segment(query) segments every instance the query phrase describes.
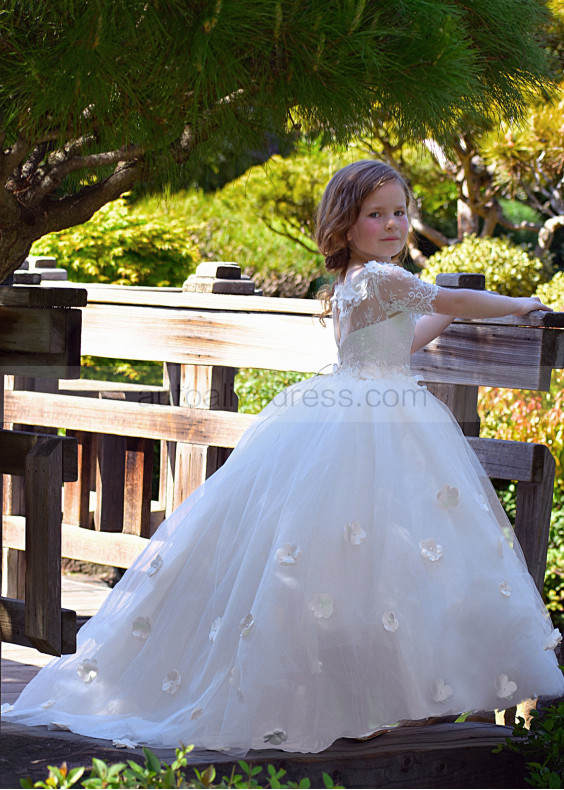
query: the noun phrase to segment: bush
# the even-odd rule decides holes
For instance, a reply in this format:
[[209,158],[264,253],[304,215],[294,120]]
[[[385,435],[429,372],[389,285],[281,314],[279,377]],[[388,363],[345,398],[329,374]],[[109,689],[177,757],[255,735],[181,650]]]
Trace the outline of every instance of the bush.
[[536,258],[520,246],[513,244],[506,238],[482,238],[467,234],[461,243],[445,247],[430,257],[427,265],[421,276],[423,280],[434,282],[437,274],[444,272],[467,272],[484,273],[486,281],[486,289],[510,296],[529,296],[534,293],[539,285],[547,282],[552,275],[552,266],[550,262]]
[[[194,747],[189,746],[176,750],[176,760],[170,765],[161,762],[152,751],[144,746],[145,762],[144,767],[129,759],[126,763],[108,764],[94,757],[91,773],[79,786],[89,788],[308,788],[312,785],[308,778],[303,779],[299,782],[281,782],[287,771],[281,769],[276,770],[271,764],[267,769],[267,777],[256,780],[263,768],[239,760],[240,773],[232,769],[230,776],[218,779],[213,765],[209,765],[205,770],[192,769],[194,777],[186,780],[187,755]],[[33,783],[31,779],[23,779],[19,782],[23,788],[65,788],[76,787],[86,771],[84,767],[77,767],[69,771],[65,762],[60,768],[49,766],[49,776],[46,780]],[[324,788],[339,788],[327,773],[323,772]]]
[[[479,409],[481,420],[481,436],[509,440],[543,443],[547,445],[555,458],[556,468],[552,519],[544,589],[545,601],[558,627],[564,626],[564,371],[553,374],[553,381],[550,392],[518,391],[485,387],[480,388]],[[515,486],[511,484],[505,488],[501,498],[505,508],[511,513],[515,506]]]
[[557,311],[564,311],[564,272],[560,271],[547,283],[543,284],[538,287],[535,295],[539,297],[543,302]]
[[542,711],[532,710],[530,729],[526,728],[524,719],[520,716],[513,730],[512,737],[507,738],[505,742],[496,747],[493,752],[498,753],[505,749],[524,756],[527,761],[529,775],[525,780],[529,786],[540,788],[564,788],[564,701],[550,706]]
[[56,256],[57,265],[66,269],[70,280],[77,282],[90,282],[159,287],[171,286],[179,287],[196,266],[200,258],[194,235],[193,224],[175,218],[150,215],[142,211],[130,209],[122,198],[104,206],[86,223],[43,237],[34,244],[31,251],[33,255],[43,254]]

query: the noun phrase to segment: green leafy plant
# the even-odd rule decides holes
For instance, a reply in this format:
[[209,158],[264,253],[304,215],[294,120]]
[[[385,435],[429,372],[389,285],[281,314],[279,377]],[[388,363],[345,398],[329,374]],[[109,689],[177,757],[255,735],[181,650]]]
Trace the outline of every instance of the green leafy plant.
[[199,260],[199,254],[191,224],[174,217],[162,217],[158,214],[151,215],[141,210],[132,210],[123,198],[101,208],[89,222],[43,237],[32,246],[32,255],[54,255],[57,260],[57,265],[66,269],[70,280],[78,282],[89,282],[144,286],[181,286],[188,275],[193,272]]
[[482,238],[468,234],[461,243],[443,248],[430,257],[427,265],[421,276],[425,281],[434,282],[437,274],[443,272],[469,272],[484,273],[486,281],[486,289],[496,291],[501,294],[512,296],[529,296],[535,292],[538,286],[549,281],[553,273],[551,262],[534,257],[523,248],[512,243],[507,238]]
[[526,728],[524,719],[519,717],[513,731],[512,737],[508,738],[494,749],[494,753],[499,753],[503,748],[525,756],[529,773],[525,780],[531,787],[544,788],[564,788],[564,701],[550,706],[542,711],[532,710],[530,728]]
[[[49,766],[49,777],[44,781],[33,782],[29,778],[20,780],[21,788],[68,788],[80,786],[86,788],[299,788],[311,788],[311,781],[305,778],[297,782],[282,782],[287,771],[268,765],[265,778],[258,780],[264,769],[242,760],[238,762],[240,773],[233,767],[230,775],[218,779],[214,765],[209,765],[204,769],[192,768],[194,775],[190,780],[186,778],[185,771],[188,765],[187,754],[193,750],[193,745],[176,750],[176,758],[171,765],[161,761],[150,749],[144,746],[145,762],[142,766],[132,760],[122,763],[110,765],[94,757],[90,774],[78,785],[85,773],[85,767],[77,767],[69,771],[65,762],[60,768]],[[339,788],[328,774],[323,772],[324,788]]]

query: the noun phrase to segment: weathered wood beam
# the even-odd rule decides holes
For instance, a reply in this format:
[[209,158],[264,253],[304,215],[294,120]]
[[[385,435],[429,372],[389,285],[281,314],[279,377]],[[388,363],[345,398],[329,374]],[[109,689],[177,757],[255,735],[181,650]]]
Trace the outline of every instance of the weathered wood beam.
[[125,436],[136,436],[159,440],[175,441],[222,447],[234,447],[245,429],[254,422],[254,415],[201,409],[180,409],[174,406],[146,405],[121,401],[46,394],[21,391],[5,391],[5,421],[18,422],[54,427],[59,427],[62,417],[66,427],[70,429]]
[[49,287],[33,287],[16,285],[4,288],[0,287],[0,306],[25,307],[84,307],[87,303],[87,290],[72,283],[69,288]]
[[493,478],[531,483],[539,483],[543,481],[552,456],[545,445],[532,443],[485,438],[468,437],[468,442],[478,457],[488,476]]
[[78,378],[80,374],[81,336],[82,311],[73,309],[17,308],[0,307],[0,373],[43,378]]
[[60,438],[40,438],[27,454],[25,467],[26,549],[25,615],[25,631],[32,644],[42,652],[59,656],[61,652],[61,537],[62,449]]
[[[0,602],[0,641],[28,647],[36,647],[33,641],[26,635],[25,624],[25,601],[1,597]],[[68,654],[76,652],[76,636],[77,624],[75,611],[66,609],[60,609],[61,623],[60,627],[61,633],[61,654]]]
[[[10,475],[24,475],[27,455],[40,439],[53,438],[45,434],[17,431],[0,430],[0,457],[2,461],[2,473]],[[70,437],[59,437],[62,449],[62,478],[64,482],[77,480],[78,472],[77,454],[78,450],[77,439]]]
[[[147,545],[148,539],[134,535],[108,532],[99,532],[64,523],[62,525],[61,556],[100,564],[126,568],[130,566],[139,554]],[[4,515],[4,546],[15,549],[25,550],[25,518],[21,516]]]
[[[267,369],[329,372],[337,358],[332,331],[329,323],[324,329],[313,316],[224,312],[206,312],[143,307],[101,305],[95,304],[83,310],[83,354],[121,358],[231,367],[254,367]],[[560,330],[508,325],[487,325],[456,322],[435,341],[412,356],[412,369],[426,380],[458,384],[495,386],[548,390],[552,367],[564,357],[564,339]]]

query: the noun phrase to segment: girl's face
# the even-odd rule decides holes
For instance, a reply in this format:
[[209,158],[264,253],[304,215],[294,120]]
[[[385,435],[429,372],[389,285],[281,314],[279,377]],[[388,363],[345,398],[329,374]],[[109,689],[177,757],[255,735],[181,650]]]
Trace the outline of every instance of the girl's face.
[[398,181],[390,181],[377,189],[368,196],[362,204],[359,217],[347,233],[352,263],[366,262],[372,260],[391,262],[393,257],[399,254],[405,245],[409,228],[406,193]]

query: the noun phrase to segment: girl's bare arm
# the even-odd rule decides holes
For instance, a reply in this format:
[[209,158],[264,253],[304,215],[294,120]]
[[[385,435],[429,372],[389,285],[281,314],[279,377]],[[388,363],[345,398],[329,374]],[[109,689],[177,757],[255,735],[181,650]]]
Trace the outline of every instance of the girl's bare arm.
[[551,311],[549,307],[541,303],[537,297],[509,297],[486,291],[478,291],[470,289],[454,289],[440,288],[434,303],[436,313],[431,316],[423,316],[417,323],[411,353],[417,351],[436,337],[450,324],[454,317],[477,318],[490,318],[511,315],[520,316],[536,310]]

